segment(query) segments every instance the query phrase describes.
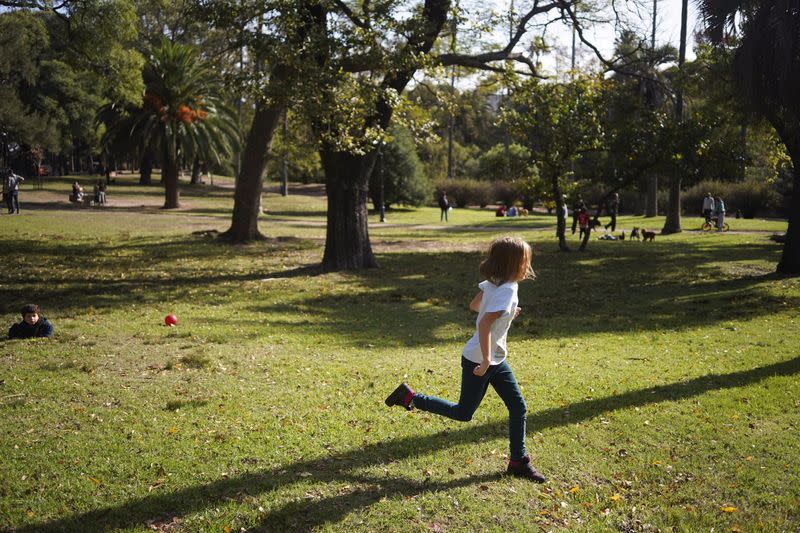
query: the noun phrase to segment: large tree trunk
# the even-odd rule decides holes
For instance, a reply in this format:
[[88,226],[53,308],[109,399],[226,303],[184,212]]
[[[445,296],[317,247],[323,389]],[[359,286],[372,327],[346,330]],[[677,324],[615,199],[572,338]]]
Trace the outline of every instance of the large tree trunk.
[[357,155],[335,151],[330,147],[325,146],[321,151],[322,163],[326,178],[328,204],[326,242],[322,265],[323,269],[327,271],[365,269],[378,266],[371,247],[368,231],[368,211],[367,207],[369,178],[375,163],[375,154]]
[[670,183],[668,211],[667,209],[665,224],[661,232],[663,234],[672,234],[681,232],[681,186],[682,180],[678,169],[676,169]]
[[165,189],[165,202],[163,208],[166,209],[171,209],[180,207],[179,201],[178,168],[178,162],[175,160],[170,160],[165,158],[162,171],[162,179]]
[[[326,271],[378,267],[369,242],[367,219],[367,207],[369,178],[375,163],[376,152],[372,151],[366,155],[357,155],[335,151],[331,146],[323,146],[321,150],[322,164],[326,178],[328,202],[326,243],[322,266]],[[372,113],[368,116],[363,129],[379,128],[384,131],[389,125],[394,109],[394,102],[387,96],[391,92],[400,96],[420,66],[414,58],[421,57],[428,53],[442,30],[450,5],[449,0],[426,0],[420,14],[409,27],[410,31],[403,51],[398,55],[409,58],[403,67],[388,71],[380,85],[381,91]],[[325,96],[330,103],[336,102],[335,87],[330,87]],[[325,62],[324,54],[317,58],[318,62]],[[317,21],[324,22],[324,16],[320,16]]]
[[795,275],[800,274],[800,131],[792,139],[784,139],[785,143],[793,164],[793,187],[787,212],[789,223],[781,259],[777,267],[777,273]]
[[258,230],[258,219],[263,180],[270,153],[270,147],[275,131],[285,107],[283,101],[269,104],[259,101],[256,106],[255,115],[246,142],[242,157],[241,171],[236,180],[234,199],[234,207],[231,226],[221,237],[231,243],[242,243],[265,238]]
[[[665,224],[662,230],[661,234],[672,234],[681,232],[681,170],[676,166],[671,180],[670,187],[669,204]],[[681,72],[685,61],[686,51],[688,4],[688,0],[682,0],[680,40],[678,67]],[[683,89],[679,84],[676,98],[675,113],[676,121],[680,124],[683,120]]]

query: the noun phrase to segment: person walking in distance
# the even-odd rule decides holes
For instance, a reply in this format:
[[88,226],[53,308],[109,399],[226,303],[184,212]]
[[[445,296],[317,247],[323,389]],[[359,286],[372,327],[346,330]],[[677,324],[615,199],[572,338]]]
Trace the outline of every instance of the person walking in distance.
[[607,204],[607,211],[610,217],[611,217],[611,221],[605,227],[606,231],[610,227],[612,232],[614,232],[616,228],[616,222],[620,203],[619,194],[615,192],[610,199]]

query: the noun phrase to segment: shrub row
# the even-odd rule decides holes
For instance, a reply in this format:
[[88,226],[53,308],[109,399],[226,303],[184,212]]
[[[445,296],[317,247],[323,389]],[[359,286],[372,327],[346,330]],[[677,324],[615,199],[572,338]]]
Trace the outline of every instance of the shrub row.
[[721,197],[726,205],[726,210],[731,216],[739,209],[745,218],[752,218],[758,216],[767,216],[776,214],[781,209],[781,197],[774,185],[762,180],[748,179],[740,182],[724,182],[708,180],[699,183],[683,192],[682,205],[684,213],[691,214],[697,214],[702,212],[703,199],[709,191],[714,197]]
[[[726,210],[732,215],[739,209],[745,218],[774,215],[780,211],[782,199],[774,184],[770,184],[766,180],[748,179],[740,182],[724,182],[709,180],[702,181],[686,190],[682,193],[682,206],[684,214],[692,215],[701,213],[703,199],[708,191],[715,197],[722,197],[726,205]],[[463,207],[470,205],[484,207],[490,204],[522,204],[524,196],[522,186],[502,181],[492,182],[468,179],[456,179],[437,182],[434,200],[445,190],[452,205]],[[620,206],[622,213],[643,214],[645,209],[645,193],[633,189],[620,191]],[[578,188],[584,199],[593,207],[606,191],[601,185],[588,184]],[[668,191],[663,187],[658,193],[658,207],[659,215],[665,213],[668,206]]]
[[520,205],[524,203],[524,192],[521,185],[502,181],[491,182],[487,181],[470,179],[451,179],[438,182],[435,187],[435,201],[445,190],[451,204],[457,207],[476,206],[484,207],[490,204]]

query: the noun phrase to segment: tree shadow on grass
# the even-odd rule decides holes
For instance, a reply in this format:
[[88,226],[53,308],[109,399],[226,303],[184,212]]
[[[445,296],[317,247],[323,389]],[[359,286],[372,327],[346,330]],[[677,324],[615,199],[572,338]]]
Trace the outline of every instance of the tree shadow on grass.
[[[583,336],[597,333],[657,330],[684,330],[732,320],[748,320],[773,313],[785,306],[800,306],[800,297],[773,294],[768,285],[776,276],[747,266],[777,253],[770,244],[751,243],[733,247],[707,248],[705,243],[672,244],[659,248],[643,245],[620,248],[606,247],[591,255],[539,252],[534,261],[538,279],[520,284],[520,305],[524,311],[511,329],[509,339],[544,339]],[[381,269],[348,274],[352,278],[354,290],[324,292],[297,302],[297,309],[309,319],[304,323],[287,324],[297,334],[315,334],[321,331],[340,335],[355,346],[378,343],[383,346],[427,346],[453,342],[452,327],[464,328],[467,336],[474,320],[466,306],[477,291],[479,252],[403,252],[380,255]],[[265,301],[251,306],[255,314],[277,316],[283,308],[282,304]],[[745,264],[741,273],[728,265]],[[445,339],[436,332],[443,328],[448,332]],[[281,272],[265,274],[280,277]]]
[[[212,302],[235,299],[241,307],[253,311],[252,333],[258,332],[258,320],[269,322],[292,334],[327,334],[353,346],[430,346],[454,343],[453,330],[469,336],[474,317],[466,306],[477,290],[480,252],[406,251],[379,255],[382,269],[324,275],[317,264],[297,264],[322,251],[316,241],[293,238],[275,239],[251,246],[233,247],[197,235],[177,238],[139,237],[120,242],[90,240],[86,241],[0,239],[6,257],[23,257],[36,268],[0,269],[0,312],[15,312],[21,301],[39,301],[53,317],[91,308],[124,308],[130,304],[153,305],[179,301]],[[800,297],[776,295],[769,287],[771,276],[746,266],[780,254],[768,241],[723,246],[703,238],[693,242],[621,243],[599,244],[591,254],[567,254],[537,249],[534,264],[538,279],[520,284],[520,301],[524,311],[511,329],[510,340],[560,338],[598,333],[658,330],[682,330],[733,320],[750,320],[789,306],[800,306]],[[287,279],[281,298],[242,289],[242,283],[266,282],[272,279]],[[304,314],[304,321],[285,320],[287,312]],[[742,273],[726,265],[744,265]],[[320,279],[312,284],[302,281],[313,276]]]
[[[318,248],[318,243],[294,237],[273,238],[248,246],[234,247],[211,238],[193,235],[177,238],[139,237],[120,242],[91,240],[84,241],[0,239],[0,247],[12,257],[25,257],[25,266],[0,268],[0,312],[16,313],[19,306],[28,301],[37,301],[47,309],[50,316],[55,313],[68,314],[90,308],[123,308],[133,303],[147,304],[172,299],[178,300],[189,297],[196,290],[205,291],[199,297],[211,300],[241,292],[241,283],[265,279],[277,261],[270,262],[268,269],[261,266],[280,254],[300,252]],[[246,259],[250,268],[225,263],[229,259]],[[314,275],[315,266],[298,269],[295,275]]]
[[[415,437],[404,437],[377,443],[316,459],[300,461],[268,471],[256,472],[163,494],[154,494],[134,499],[121,505],[102,508],[50,522],[19,526],[17,532],[62,531],[96,531],[141,525],[150,520],[166,517],[180,517],[218,505],[222,502],[256,496],[302,483],[328,483],[351,482],[360,486],[333,496],[289,501],[268,512],[261,519],[260,529],[282,531],[293,529],[307,530],[338,522],[350,513],[370,506],[385,497],[408,497],[427,492],[463,487],[498,479],[498,476],[470,476],[449,481],[416,481],[405,478],[380,478],[359,473],[358,469],[411,458],[465,444],[473,444],[483,438],[496,438],[505,433],[508,423],[499,421]],[[790,360],[726,374],[712,374],[684,381],[641,389],[602,398],[581,401],[563,407],[544,410],[528,416],[528,431],[541,431],[581,422],[612,411],[686,399],[709,392],[747,386],[772,377],[791,376],[800,373],[800,356]]]

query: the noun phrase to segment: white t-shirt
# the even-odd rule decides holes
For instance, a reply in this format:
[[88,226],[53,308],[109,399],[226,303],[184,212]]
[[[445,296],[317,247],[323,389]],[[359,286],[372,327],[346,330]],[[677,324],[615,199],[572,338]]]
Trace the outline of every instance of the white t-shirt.
[[503,312],[492,325],[490,337],[491,365],[501,364],[507,356],[506,339],[518,302],[518,282],[507,282],[498,286],[487,280],[477,285],[483,293],[474,335],[466,344],[461,354],[470,361],[480,364],[483,360],[479,338],[478,325],[485,314],[498,311]]

